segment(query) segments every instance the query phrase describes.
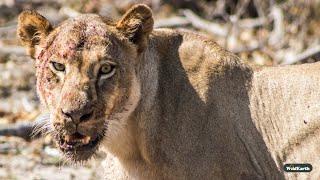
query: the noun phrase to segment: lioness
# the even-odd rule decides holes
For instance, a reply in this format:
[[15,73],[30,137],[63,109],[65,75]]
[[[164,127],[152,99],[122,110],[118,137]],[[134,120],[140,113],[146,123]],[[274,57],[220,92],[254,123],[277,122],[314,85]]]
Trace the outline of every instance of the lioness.
[[[90,159],[100,147],[115,157],[120,163],[128,179],[282,179],[286,178],[299,179],[309,177],[320,178],[320,138],[318,138],[320,123],[320,63],[281,67],[253,67],[243,62],[236,56],[220,47],[210,39],[192,32],[181,30],[159,29],[153,30],[153,20],[151,11],[146,5],[135,5],[117,22],[92,14],[86,14],[66,21],[54,28],[45,18],[34,11],[25,11],[20,14],[18,22],[18,35],[23,45],[27,47],[29,55],[34,58],[37,69],[37,89],[41,102],[49,109],[51,131],[61,150],[69,160],[78,162]],[[309,163],[313,165],[312,173],[284,173],[283,163]]]

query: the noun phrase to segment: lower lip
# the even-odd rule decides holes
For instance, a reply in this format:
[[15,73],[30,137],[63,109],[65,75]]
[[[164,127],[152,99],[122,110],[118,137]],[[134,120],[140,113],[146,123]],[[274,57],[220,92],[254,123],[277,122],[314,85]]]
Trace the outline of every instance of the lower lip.
[[77,151],[82,151],[89,150],[93,148],[98,144],[99,140],[99,138],[97,138],[94,140],[89,142],[89,144],[83,145],[84,144],[74,145],[69,145],[62,142],[62,140],[59,140],[59,145],[60,149],[64,152]]

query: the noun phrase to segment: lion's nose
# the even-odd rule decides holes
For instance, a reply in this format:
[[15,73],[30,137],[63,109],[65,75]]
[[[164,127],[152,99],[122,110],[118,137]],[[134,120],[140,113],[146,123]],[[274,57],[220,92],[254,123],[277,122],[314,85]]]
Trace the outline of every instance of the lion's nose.
[[72,119],[73,122],[77,124],[81,122],[87,121],[91,119],[94,113],[93,108],[87,108],[89,107],[79,110],[74,110],[70,111],[62,109],[61,110],[64,115]]

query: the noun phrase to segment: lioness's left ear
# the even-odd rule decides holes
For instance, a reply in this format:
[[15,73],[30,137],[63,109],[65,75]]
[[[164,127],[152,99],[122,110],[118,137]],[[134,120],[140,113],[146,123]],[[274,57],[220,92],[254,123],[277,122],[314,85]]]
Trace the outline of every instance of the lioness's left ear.
[[44,17],[35,11],[28,10],[21,12],[18,18],[18,22],[17,35],[24,46],[26,46],[27,50],[27,54],[34,58],[35,51],[36,47],[40,42],[43,39],[49,34],[49,32],[53,30],[53,28],[49,21]]
[[153,21],[151,9],[147,6],[142,4],[139,4],[134,6],[129,10],[125,13],[125,14],[117,24],[116,27],[132,42],[137,45],[138,49],[138,53],[144,50],[147,45],[147,42],[149,34],[151,33],[153,29],[153,25],[154,21]]

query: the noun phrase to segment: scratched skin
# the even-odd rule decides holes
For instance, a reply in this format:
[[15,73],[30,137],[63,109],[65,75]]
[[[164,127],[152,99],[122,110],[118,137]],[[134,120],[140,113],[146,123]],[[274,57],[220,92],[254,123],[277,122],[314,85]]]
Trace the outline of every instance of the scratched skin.
[[[101,140],[107,127],[106,123],[110,123],[110,120],[119,118],[117,114],[128,111],[126,104],[130,96],[131,87],[134,70],[131,64],[137,53],[134,48],[122,43],[124,38],[115,38],[115,30],[110,20],[103,19],[96,15],[84,15],[65,22],[50,32],[46,38],[39,42],[34,54],[36,66],[37,86],[37,91],[43,104],[49,109],[51,116],[49,125],[58,142],[61,141],[61,136],[73,134],[78,132],[93,139]],[[88,120],[79,124],[70,123],[65,115],[61,112],[64,108],[73,111],[84,111],[89,108],[94,110],[93,116]],[[77,152],[77,156],[71,152],[65,153],[68,158],[74,161],[85,160],[91,157],[99,146],[96,145],[92,148],[85,151]],[[103,64],[109,63],[116,65],[116,73],[111,78],[105,79],[99,75],[99,70]],[[52,62],[57,62],[65,65],[66,71],[63,73],[52,70]]]

